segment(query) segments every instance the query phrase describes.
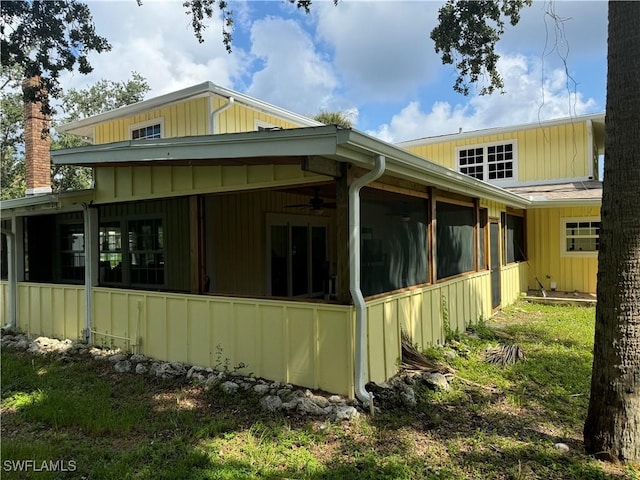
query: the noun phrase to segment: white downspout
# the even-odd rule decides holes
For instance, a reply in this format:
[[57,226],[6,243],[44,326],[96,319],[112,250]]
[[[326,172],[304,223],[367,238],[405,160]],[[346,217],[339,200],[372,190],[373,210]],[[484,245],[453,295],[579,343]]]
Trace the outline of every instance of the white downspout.
[[[17,251],[15,241],[15,235],[13,231],[2,228],[1,233],[7,236],[7,250],[8,284],[8,303],[7,311],[8,315],[7,322],[3,329],[7,331],[15,331],[17,326],[16,308],[17,302],[17,298],[16,294],[17,290],[17,283],[16,260],[15,256]],[[12,223],[16,223],[16,219],[14,216]]]
[[361,263],[360,206],[360,198],[359,194],[362,187],[380,177],[385,169],[385,156],[377,155],[375,161],[374,168],[363,176],[355,179],[349,188],[349,248],[350,292],[354,303],[356,314],[355,361],[355,394],[358,399],[370,407],[373,413],[373,394],[365,390],[366,359],[367,355],[366,312],[366,306],[361,289],[360,275]]
[[86,203],[82,203],[83,210],[84,230],[85,277],[85,318],[84,339],[87,344],[91,344],[92,340],[93,316],[92,287],[97,284],[97,267],[99,263],[97,225],[96,219],[97,211]]
[[[233,97],[229,97],[227,103],[216,109],[211,112],[209,120],[209,134],[215,134],[216,124],[217,119],[221,113],[233,106],[235,101]],[[216,97],[211,97],[214,98]]]

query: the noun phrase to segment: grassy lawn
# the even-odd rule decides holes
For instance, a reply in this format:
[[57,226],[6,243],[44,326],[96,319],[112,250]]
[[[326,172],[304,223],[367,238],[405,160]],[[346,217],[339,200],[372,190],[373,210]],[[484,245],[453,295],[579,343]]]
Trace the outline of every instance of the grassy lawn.
[[[246,394],[227,396],[186,384],[159,380],[133,374],[114,374],[110,364],[92,361],[65,363],[8,350],[2,351],[2,461],[0,466],[2,478],[168,479],[322,479],[640,479],[638,470],[601,463],[582,454],[582,425],[588,402],[593,334],[594,308],[560,307],[519,303],[489,321],[486,328],[477,328],[480,338],[461,336],[458,357],[449,361],[462,379],[453,379],[451,392],[418,391],[417,408],[385,410],[373,417],[364,416],[350,423],[334,424],[317,419],[262,413],[255,398]],[[492,333],[496,328],[512,337],[523,348],[528,360],[503,368],[482,362],[485,348],[498,344]],[[69,472],[9,473],[7,461],[28,459],[40,466],[43,461],[63,461]],[[559,441],[571,448],[564,454],[553,447]]]

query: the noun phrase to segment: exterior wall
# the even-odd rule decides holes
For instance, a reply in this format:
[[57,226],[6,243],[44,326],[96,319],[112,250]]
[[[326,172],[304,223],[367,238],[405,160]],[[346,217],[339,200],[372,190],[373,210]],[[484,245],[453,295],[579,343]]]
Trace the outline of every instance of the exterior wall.
[[284,186],[332,180],[331,178],[303,171],[299,165],[251,165],[247,166],[173,166],[99,167],[95,169],[96,188],[95,195],[95,203],[106,203],[209,193],[226,192],[262,188]]
[[[287,382],[349,396],[353,396],[354,307],[314,303],[190,295],[102,288],[93,288],[93,342],[98,345],[121,348],[166,361],[177,361],[203,366],[232,368],[241,363],[246,365],[241,372],[277,381]],[[444,343],[446,322],[452,330],[463,331],[468,325],[491,315],[490,275],[487,271],[367,302],[368,326],[368,362],[369,380],[381,382],[396,374],[401,353],[401,330],[407,331],[420,348]],[[19,304],[19,330],[32,334],[74,339],[81,338],[85,320],[84,287],[21,283],[18,288]],[[503,269],[503,304],[514,303],[520,290],[515,286],[523,276],[523,263]],[[6,295],[6,281],[0,284],[2,295]],[[510,291],[504,285],[512,281],[514,286]]]
[[472,275],[367,302],[369,351],[368,362],[369,376],[372,381],[381,382],[396,373],[401,355],[401,330],[405,330],[420,348],[441,344],[445,341],[445,321],[452,330],[464,331],[470,323],[475,323],[481,318],[489,318],[491,314],[491,285],[489,272],[482,272]]
[[[230,133],[254,131],[257,130],[256,125],[256,121],[261,122],[265,125],[272,125],[286,129],[299,127],[298,125],[282,120],[277,117],[261,112],[252,109],[236,103],[230,108],[222,112],[218,118],[214,128],[214,133]],[[219,97],[215,97],[214,104],[214,110],[226,105],[227,99]]]
[[526,261],[502,266],[500,271],[501,275],[501,306],[503,307],[512,304],[519,298],[521,293],[527,291],[529,269]]
[[189,100],[146,112],[126,118],[103,123],[94,128],[94,144],[100,144],[127,140],[131,139],[129,128],[133,125],[162,118],[164,130],[163,134],[164,138],[178,137],[207,134],[209,122],[208,116],[209,108],[209,99],[204,97]]
[[286,205],[307,203],[310,196],[277,191],[257,191],[207,197],[205,205],[207,255],[209,272],[212,278],[211,291],[222,294],[237,294],[262,296],[267,295],[267,263],[270,259],[267,255],[266,248],[267,242],[266,213],[278,213],[296,216],[329,219],[329,225],[327,234],[329,262],[336,260],[336,249],[334,229],[335,221],[335,210],[327,209],[322,216],[304,214],[304,210],[287,208]]
[[580,178],[596,174],[589,171],[593,160],[590,156],[589,148],[592,141],[588,133],[587,122],[582,122],[577,124],[569,124],[511,132],[501,134],[476,137],[418,146],[406,147],[409,151],[449,168],[456,169],[456,148],[466,146],[494,142],[517,140],[518,182],[548,181],[561,179]]
[[84,286],[34,283],[18,283],[18,330],[33,335],[39,335],[64,339],[78,339],[83,338],[82,331],[85,327],[85,293]]
[[484,199],[480,199],[480,208],[487,208],[489,218],[500,218],[502,212],[504,212],[506,208],[505,204],[502,204],[497,202]]
[[561,256],[562,244],[561,219],[573,217],[600,217],[600,207],[566,207],[561,208],[529,209],[527,213],[527,243],[529,263],[528,286],[532,289],[539,289],[535,277],[541,281],[546,289],[550,291],[550,281],[556,281],[558,291],[571,291],[596,293],[598,255],[584,256]]
[[250,372],[259,377],[320,389],[344,395],[353,395],[353,307],[324,304],[157,293],[116,289],[93,288],[94,331],[95,344],[112,345],[167,361],[179,361],[202,366],[220,367],[227,363],[232,368],[242,362],[247,366],[241,372]]
[[0,310],[0,326],[5,326],[8,322],[9,317],[8,296],[8,290],[9,290],[7,281],[0,281],[0,303],[1,301]]
[[[196,98],[160,108],[155,109],[126,118],[103,123],[95,127],[94,134],[94,144],[101,144],[120,141],[131,140],[130,127],[134,125],[161,119],[163,124],[163,138],[169,138],[199,135],[205,135],[209,133],[209,122],[210,112],[221,107],[226,104],[227,99],[216,96],[212,103],[209,97]],[[299,126],[259,111],[235,103],[231,108],[222,112],[217,119],[214,133],[230,133],[256,131],[256,120],[265,124],[277,126],[284,128],[294,128]]]

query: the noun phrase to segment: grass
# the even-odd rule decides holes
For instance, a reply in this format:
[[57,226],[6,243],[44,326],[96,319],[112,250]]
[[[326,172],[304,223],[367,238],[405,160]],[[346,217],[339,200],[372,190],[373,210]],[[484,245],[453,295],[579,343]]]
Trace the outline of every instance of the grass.
[[[88,361],[65,363],[12,351],[2,351],[2,478],[178,479],[364,479],[640,479],[637,469],[607,465],[582,454],[581,432],[588,401],[594,316],[593,308],[547,306],[521,303],[474,327],[480,338],[461,335],[460,355],[450,362],[461,378],[453,381],[450,393],[419,389],[416,409],[385,409],[373,418],[366,416],[352,423],[332,424],[319,419],[263,413],[258,407],[256,398],[244,394],[228,397],[175,381],[160,381],[132,374],[114,374],[108,364]],[[494,333],[497,329],[510,335],[524,349],[528,360],[502,368],[482,362],[484,349],[497,343]],[[74,471],[28,473],[10,472],[6,461],[33,460],[37,466],[44,461],[62,461]],[[552,446],[558,441],[568,444],[571,450],[565,455]]]

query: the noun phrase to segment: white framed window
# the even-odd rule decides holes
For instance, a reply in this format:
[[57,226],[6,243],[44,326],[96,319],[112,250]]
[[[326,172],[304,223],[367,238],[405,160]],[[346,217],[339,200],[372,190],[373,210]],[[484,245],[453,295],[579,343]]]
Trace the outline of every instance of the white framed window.
[[132,140],[155,139],[164,138],[164,120],[162,116],[151,120],[130,125],[129,130],[129,138]]
[[515,139],[505,142],[484,144],[460,147],[456,150],[457,164],[457,169],[462,173],[477,179],[498,184],[509,184],[514,183],[517,179],[517,147]]
[[573,217],[571,218],[561,218],[561,249],[562,256],[597,256],[600,245],[600,217]]

